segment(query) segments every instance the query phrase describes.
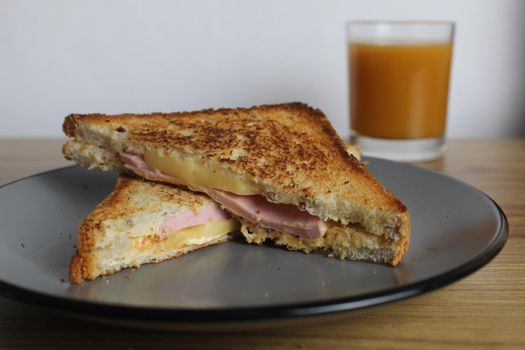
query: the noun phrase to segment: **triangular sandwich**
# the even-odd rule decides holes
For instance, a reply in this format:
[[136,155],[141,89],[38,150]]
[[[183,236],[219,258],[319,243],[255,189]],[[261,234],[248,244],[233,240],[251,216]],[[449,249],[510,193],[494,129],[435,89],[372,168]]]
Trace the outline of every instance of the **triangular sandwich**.
[[307,252],[322,250],[342,259],[374,261],[395,265],[399,263],[407,250],[410,231],[409,213],[405,205],[375,179],[357,159],[346,152],[346,147],[322,112],[300,103],[289,103],[248,108],[205,110],[192,112],[112,115],[94,114],[72,114],[66,118],[63,127],[69,139],[62,149],[66,157],[89,168],[125,170],[151,180],[186,186],[194,191],[204,193],[220,204],[241,222],[241,231],[248,242],[259,243],[270,240],[289,249]]
[[126,175],[119,175],[114,190],[81,222],[77,237],[77,249],[70,265],[70,280],[74,283],[80,283],[85,280],[91,280],[99,276],[113,273],[125,268],[136,267],[146,263],[158,262],[177,257],[197,249],[229,240],[229,233],[238,229],[240,225],[207,196],[165,184],[157,183]]

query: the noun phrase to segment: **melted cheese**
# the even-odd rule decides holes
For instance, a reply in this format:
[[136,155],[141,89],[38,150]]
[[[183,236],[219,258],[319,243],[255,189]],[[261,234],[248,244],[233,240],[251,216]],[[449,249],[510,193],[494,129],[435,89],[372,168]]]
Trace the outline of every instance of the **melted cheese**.
[[190,227],[170,233],[164,237],[157,235],[151,235],[133,239],[133,247],[143,249],[165,241],[169,241],[169,244],[181,248],[193,245],[200,245],[214,240],[228,233],[236,230],[239,228],[239,224],[235,220],[229,219],[212,222],[207,224],[203,224]]
[[226,169],[210,169],[202,160],[198,159],[184,158],[177,155],[164,156],[160,156],[154,151],[145,151],[144,156],[145,162],[150,166],[159,170],[167,175],[175,177],[191,185],[200,185],[234,193],[240,195],[247,195],[260,194],[261,192],[257,185],[252,182],[241,179],[241,177]]

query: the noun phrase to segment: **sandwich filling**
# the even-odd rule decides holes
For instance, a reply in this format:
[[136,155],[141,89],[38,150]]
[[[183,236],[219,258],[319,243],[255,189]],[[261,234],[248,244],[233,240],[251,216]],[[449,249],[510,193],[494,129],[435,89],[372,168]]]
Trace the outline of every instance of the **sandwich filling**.
[[142,158],[147,165],[154,169],[158,169],[163,173],[178,179],[187,184],[194,184],[209,188],[230,192],[239,195],[255,195],[261,193],[261,188],[254,183],[245,179],[242,179],[237,175],[225,169],[211,169],[205,165],[206,163],[198,159],[185,158],[178,155],[163,156],[159,156],[156,151],[146,151]]
[[231,218],[225,211],[216,207],[202,208],[199,212],[187,211],[174,215],[170,216],[164,220],[161,224],[159,232],[160,232],[160,236],[164,236],[169,233],[178,231],[190,227],[212,223],[220,221],[227,221]]
[[[182,249],[189,246],[206,244],[238,229],[239,226],[234,219],[222,219],[199,224],[192,224],[178,229],[178,224],[171,226],[174,222],[175,218],[169,218],[161,225],[160,234],[155,234],[133,238],[133,246],[138,249],[148,249],[162,241],[167,242],[170,246],[170,250]],[[165,222],[171,222],[166,225]]]
[[241,217],[250,222],[258,224],[263,227],[282,232],[291,233],[295,235],[310,238],[321,237],[327,232],[327,225],[319,218],[299,209],[292,205],[271,203],[258,193],[257,185],[247,182],[235,181],[227,171],[210,170],[210,173],[198,171],[198,165],[192,164],[182,164],[174,162],[167,166],[171,162],[164,162],[161,158],[153,157],[149,154],[141,155],[122,151],[119,155],[127,169],[149,180],[160,181],[186,186],[193,190],[205,193],[232,213]]

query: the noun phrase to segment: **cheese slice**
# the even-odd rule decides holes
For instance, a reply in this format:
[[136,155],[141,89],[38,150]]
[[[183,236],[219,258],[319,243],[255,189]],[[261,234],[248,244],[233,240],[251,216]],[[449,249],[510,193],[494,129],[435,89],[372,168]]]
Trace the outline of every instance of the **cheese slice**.
[[179,179],[190,185],[196,185],[209,187],[241,195],[252,195],[261,193],[260,188],[253,182],[243,179],[238,175],[229,170],[220,168],[213,169],[199,159],[181,157],[180,155],[161,156],[154,150],[144,152],[144,161],[151,167],[159,170],[165,174]]
[[182,249],[194,245],[201,245],[210,242],[238,229],[239,225],[234,219],[227,219],[185,228],[174,232],[168,233],[164,238],[159,235],[150,235],[133,239],[133,247],[140,249],[145,249],[149,248],[153,245],[164,244],[169,244],[171,249]]

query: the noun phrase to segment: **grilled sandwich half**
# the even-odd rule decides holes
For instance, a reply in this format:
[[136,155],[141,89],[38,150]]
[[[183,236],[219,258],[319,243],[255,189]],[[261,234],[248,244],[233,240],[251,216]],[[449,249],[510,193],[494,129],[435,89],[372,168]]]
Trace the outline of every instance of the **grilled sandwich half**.
[[85,280],[91,280],[99,276],[113,273],[125,268],[136,267],[146,263],[154,263],[177,257],[191,251],[229,240],[229,233],[239,229],[239,224],[217,204],[204,195],[165,184],[151,182],[127,175],[119,175],[114,190],[81,222],[77,237],[77,250],[70,263],[70,281],[78,284]]
[[185,186],[194,191],[207,194],[241,222],[241,231],[248,242],[259,243],[270,240],[289,249],[307,252],[324,249],[331,255],[344,259],[374,261],[397,266],[408,248],[410,232],[409,214],[405,205],[377,181],[356,158],[346,152],[346,147],[322,112],[299,102],[246,108],[207,110],[193,112],[107,115],[100,114],[70,115],[64,121],[63,130],[70,139],[62,146],[65,157],[81,165],[102,170],[118,169],[130,172],[150,180]]

